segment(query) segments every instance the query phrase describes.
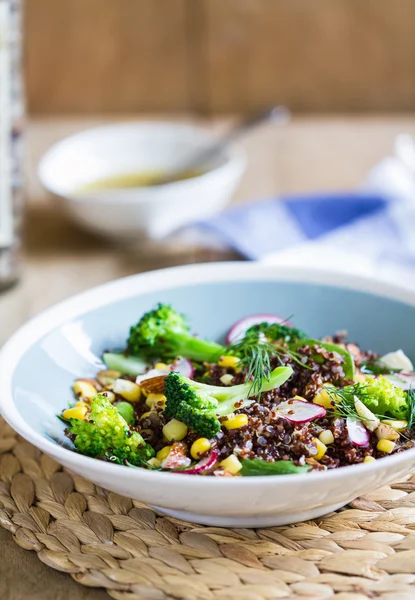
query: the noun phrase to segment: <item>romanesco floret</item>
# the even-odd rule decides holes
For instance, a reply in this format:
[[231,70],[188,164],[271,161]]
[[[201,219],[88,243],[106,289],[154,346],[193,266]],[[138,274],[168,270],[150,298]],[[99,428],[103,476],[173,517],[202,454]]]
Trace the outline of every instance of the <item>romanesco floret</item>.
[[135,356],[143,356],[149,359],[162,358],[173,358],[181,356],[197,361],[211,361],[225,351],[222,346],[214,342],[193,337],[190,333],[188,325],[183,316],[174,310],[170,305],[159,304],[155,309],[146,313],[135,326],[131,327],[128,342],[128,351]]
[[83,421],[72,419],[69,429],[69,433],[75,436],[74,445],[80,453],[93,457],[109,459],[120,464],[126,462],[135,465],[139,465],[151,458],[154,454],[153,448],[147,444],[139,433],[131,430],[128,424],[118,411],[103,394],[98,394],[91,403],[91,410],[87,421]]
[[374,378],[370,377],[366,377],[366,382],[364,388],[364,404],[375,414],[390,416],[397,419],[407,419],[408,415],[408,403],[405,391],[395,386],[383,376],[379,376]]
[[[242,408],[255,401],[249,398],[252,387],[252,381],[243,384],[227,387],[209,385],[191,380],[176,372],[172,372],[165,378],[165,394],[167,399],[165,409],[165,414],[182,422],[199,434],[208,438],[215,437],[221,428],[221,424],[218,417],[225,416],[232,413],[237,408]],[[290,377],[293,371],[290,367],[278,367],[271,372],[268,378],[263,379],[260,391],[264,392],[279,387]]]

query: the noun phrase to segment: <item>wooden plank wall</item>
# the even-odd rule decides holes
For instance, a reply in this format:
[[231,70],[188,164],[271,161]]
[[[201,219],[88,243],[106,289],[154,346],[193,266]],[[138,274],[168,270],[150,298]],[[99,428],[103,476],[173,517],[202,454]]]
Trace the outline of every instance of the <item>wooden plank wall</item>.
[[26,70],[29,109],[36,113],[69,112],[73,113],[157,111],[214,113],[250,110],[281,101],[297,111],[409,111],[415,109],[415,0],[26,0]]

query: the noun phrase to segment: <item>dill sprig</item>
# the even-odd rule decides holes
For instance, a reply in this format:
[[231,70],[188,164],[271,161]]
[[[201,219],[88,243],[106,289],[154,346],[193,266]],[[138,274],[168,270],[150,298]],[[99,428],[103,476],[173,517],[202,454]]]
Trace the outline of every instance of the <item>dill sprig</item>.
[[264,379],[269,381],[271,369],[271,357],[277,357],[281,365],[284,365],[287,360],[291,360],[306,368],[310,368],[301,359],[301,355],[285,346],[272,343],[268,341],[264,335],[252,332],[246,334],[244,338],[238,342],[230,345],[227,350],[229,354],[237,356],[241,362],[241,366],[247,368],[247,380],[252,382],[250,390],[250,395],[259,396],[262,385]]
[[279,323],[261,323],[251,326],[246,333],[247,336],[259,336],[261,335],[266,337],[268,341],[277,342],[282,342],[286,344],[299,340],[308,338],[308,335],[300,329],[291,326],[287,324],[292,317],[292,315]]
[[407,393],[407,399],[409,407],[408,416],[408,424],[407,429],[410,430],[414,427],[415,423],[415,392],[411,386]]
[[[343,388],[330,387],[328,386],[324,388],[327,393],[334,404],[333,408],[328,410],[334,415],[345,419],[350,418],[356,420],[363,421],[368,420],[360,416],[355,407],[355,396],[363,403],[371,398],[368,390],[368,386],[359,382],[352,385],[346,386]],[[389,419],[390,417],[381,414],[373,413],[376,418],[381,419]],[[415,418],[415,406],[414,408],[414,420]]]

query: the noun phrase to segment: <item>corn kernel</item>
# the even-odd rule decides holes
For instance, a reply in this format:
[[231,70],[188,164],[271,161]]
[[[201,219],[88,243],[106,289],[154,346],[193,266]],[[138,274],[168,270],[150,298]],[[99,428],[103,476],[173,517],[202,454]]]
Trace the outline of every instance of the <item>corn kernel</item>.
[[377,449],[382,452],[387,453],[392,453],[396,445],[393,441],[385,439],[382,439],[377,442]]
[[224,356],[219,359],[218,364],[220,367],[229,368],[234,368],[239,364],[240,360],[238,357],[234,356]]
[[[319,404],[327,409],[331,409],[335,405],[336,399],[335,397],[329,395],[326,389],[323,387],[316,395],[313,399],[313,403]],[[329,386],[332,387],[334,386]]]
[[81,406],[76,406],[72,408],[64,410],[62,417],[67,420],[73,419],[78,420],[84,420],[85,417],[87,413],[87,406],[83,403],[85,405]]
[[319,439],[323,444],[328,445],[332,444],[334,442],[334,438],[333,433],[329,430],[323,430],[319,435]]
[[236,456],[232,454],[228,457],[219,463],[224,469],[233,475],[237,474],[242,468],[242,464],[241,463]]
[[223,425],[229,430],[241,428],[247,425],[248,423],[248,416],[245,414],[239,414],[229,418],[223,422]]
[[364,461],[364,463],[368,463],[376,461],[376,460],[373,456],[367,455],[369,456],[365,456],[363,463]]
[[81,400],[75,403],[75,407],[80,407],[84,408],[82,407],[88,408],[88,406],[85,401]]
[[168,370],[168,368],[169,368],[167,364],[162,362],[159,362],[154,365],[155,370],[156,369],[161,370]]
[[229,385],[231,384],[233,379],[233,375],[231,374],[225,374],[220,377],[220,381],[225,385]]
[[172,419],[163,427],[162,431],[165,438],[169,441],[180,441],[186,437],[188,429],[186,425],[176,419]]
[[73,386],[73,390],[76,396],[80,398],[83,398],[88,400],[92,400],[98,393],[96,388],[90,382],[79,379],[75,382]]
[[387,425],[398,431],[400,431],[406,429],[409,423],[405,420],[384,420],[381,422]]
[[141,395],[141,390],[139,386],[135,383],[131,381],[124,379],[116,379],[112,388],[115,393],[120,395],[127,400],[131,402],[135,402],[139,400]]
[[147,396],[146,400],[146,404],[150,409],[155,408],[164,408],[166,402],[166,398],[164,394],[150,393]]
[[161,466],[161,463],[157,458],[153,457],[147,461],[147,464],[153,467],[157,468]]
[[327,446],[317,438],[312,439],[315,443],[317,447],[317,453],[312,457],[316,459],[316,460],[320,460],[325,454],[327,450]]
[[195,459],[199,459],[201,455],[207,452],[211,449],[211,445],[210,441],[206,438],[198,438],[192,445],[190,451],[191,456]]
[[161,449],[161,450],[157,452],[156,456],[157,460],[161,463],[168,457],[171,449],[171,446],[166,446]]

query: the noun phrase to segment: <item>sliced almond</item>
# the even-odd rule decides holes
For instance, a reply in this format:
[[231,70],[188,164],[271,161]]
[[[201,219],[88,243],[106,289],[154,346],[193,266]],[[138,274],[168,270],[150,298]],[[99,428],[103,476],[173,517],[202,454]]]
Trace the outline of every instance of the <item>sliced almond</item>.
[[165,385],[165,379],[166,375],[157,376],[149,379],[147,379],[141,382],[140,387],[147,393],[164,393]]
[[388,425],[384,423],[380,423],[375,432],[376,435],[379,440],[381,439],[385,439],[393,441],[399,439],[400,435],[399,434],[395,429]]

